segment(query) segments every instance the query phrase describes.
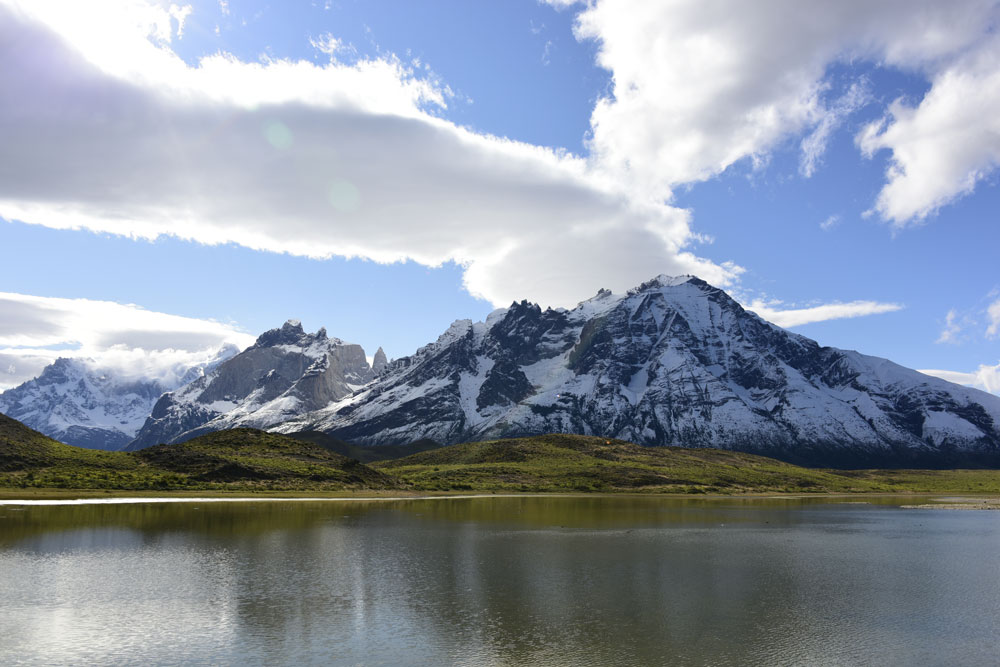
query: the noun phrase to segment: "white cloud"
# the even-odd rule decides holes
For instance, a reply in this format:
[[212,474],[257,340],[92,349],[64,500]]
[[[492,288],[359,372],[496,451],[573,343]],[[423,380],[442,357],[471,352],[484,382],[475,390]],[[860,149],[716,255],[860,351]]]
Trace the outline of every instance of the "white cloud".
[[0,389],[16,385],[37,375],[42,368],[59,357],[89,358],[102,368],[114,368],[125,376],[163,378],[211,357],[222,345],[231,344],[242,349],[253,342],[254,337],[227,324],[145,310],[137,306],[97,300],[42,297],[12,293],[0,293],[0,367],[7,370],[0,375]]
[[[995,167],[1000,150],[997,109],[1000,105],[1000,69],[994,32],[1000,13],[996,0],[883,0],[879,2],[841,2],[685,0],[652,3],[645,0],[591,0],[578,5],[576,35],[598,42],[598,63],[613,74],[613,95],[599,101],[593,113],[591,148],[596,165],[612,176],[635,184],[640,193],[655,199],[669,199],[673,186],[711,178],[743,158],[765,163],[767,154],[787,139],[809,133],[801,143],[803,175],[814,173],[832,132],[851,112],[869,99],[862,84],[828,106],[823,100],[831,85],[830,68],[839,63],[867,62],[926,75],[933,86],[916,111],[897,101],[888,119],[868,130],[858,142],[866,153],[889,147],[894,163],[876,207],[882,216],[900,225],[929,213],[961,192],[970,190],[978,178]],[[568,0],[548,0],[559,8],[571,4]]]
[[952,382],[970,386],[996,394],[1000,394],[1000,363],[995,366],[982,365],[974,372],[960,372],[945,370],[927,369],[920,372]]
[[193,9],[191,5],[179,6],[175,4],[171,4],[168,10],[169,15],[177,22],[177,26],[176,35],[179,39],[183,38],[184,25],[187,18],[192,12]]
[[989,323],[985,333],[987,338],[996,338],[1000,332],[1000,298],[992,303],[987,308],[987,316],[989,320]]
[[830,215],[823,221],[819,224],[820,228],[824,231],[828,231],[832,229],[839,224],[840,220],[840,215]]
[[316,257],[362,257],[385,263],[407,259],[431,266],[454,260],[466,267],[465,284],[471,292],[499,305],[527,297],[547,305],[571,305],[604,286],[621,291],[659,273],[694,273],[722,287],[736,278],[740,267],[709,262],[692,254],[693,235],[688,212],[635,198],[580,157],[469,131],[434,116],[448,103],[448,89],[390,57],[347,64],[275,60],[250,64],[224,54],[205,58],[193,68],[168,49],[170,16],[135,1],[142,11],[117,14],[87,3],[16,3],[0,0],[0,88],[12,103],[0,105],[0,217],[58,228],[79,228],[145,238],[168,234],[209,244],[235,242],[251,248]]
[[946,315],[945,326],[935,343],[956,343],[963,327],[961,323],[957,320],[958,316],[955,310],[951,308]]
[[888,182],[879,194],[875,207],[879,214],[898,228],[922,220],[955,199],[972,192],[977,184],[1000,164],[1000,57],[1000,37],[995,37],[934,75],[931,88],[918,105],[912,106],[903,100],[896,100],[891,106],[887,117],[866,127],[858,136],[858,143],[865,154],[870,156],[883,148],[893,151],[887,174]]
[[782,327],[794,327],[806,324],[838,319],[852,318],[875,314],[881,314],[900,310],[904,307],[899,304],[870,301],[855,301],[847,303],[832,303],[807,308],[787,309],[780,308],[780,302],[773,301],[767,302],[760,300],[756,300],[744,305],[745,308],[756,313],[761,317]]
[[822,160],[832,133],[853,113],[870,102],[872,98],[867,80],[853,83],[846,93],[821,115],[821,119],[813,131],[804,138],[800,145],[802,153],[800,164],[800,173],[807,178],[812,177]]

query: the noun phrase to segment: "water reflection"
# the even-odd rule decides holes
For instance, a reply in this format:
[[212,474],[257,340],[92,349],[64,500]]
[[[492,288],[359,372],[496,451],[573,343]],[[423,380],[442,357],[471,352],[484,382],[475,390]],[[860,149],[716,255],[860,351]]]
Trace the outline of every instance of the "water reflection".
[[270,503],[191,505],[119,505],[0,508],[0,663],[53,663],[114,661],[384,664],[846,664],[989,663],[1000,626],[1000,579],[994,554],[1000,543],[1000,514],[923,511],[864,505],[832,505],[818,498],[801,502],[607,497],[539,497],[354,503]]

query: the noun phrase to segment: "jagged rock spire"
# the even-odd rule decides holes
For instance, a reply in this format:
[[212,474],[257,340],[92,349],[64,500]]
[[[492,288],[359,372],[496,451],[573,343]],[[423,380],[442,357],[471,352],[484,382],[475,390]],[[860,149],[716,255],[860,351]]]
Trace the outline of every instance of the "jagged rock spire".
[[372,369],[375,374],[378,374],[388,366],[388,359],[382,347],[380,345],[373,358]]

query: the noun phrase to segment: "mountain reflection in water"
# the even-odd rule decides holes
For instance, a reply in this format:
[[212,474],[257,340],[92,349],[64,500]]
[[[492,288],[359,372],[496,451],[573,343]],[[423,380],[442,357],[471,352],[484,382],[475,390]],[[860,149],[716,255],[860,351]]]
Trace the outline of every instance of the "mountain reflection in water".
[[398,501],[96,505],[0,508],[0,663],[163,662],[249,663],[598,665],[609,664],[911,664],[918,663],[983,664],[995,661],[994,640],[1000,633],[1000,570],[995,554],[1000,543],[1000,513],[905,510],[892,505],[839,504],[827,499],[689,499],[642,497],[551,497]]

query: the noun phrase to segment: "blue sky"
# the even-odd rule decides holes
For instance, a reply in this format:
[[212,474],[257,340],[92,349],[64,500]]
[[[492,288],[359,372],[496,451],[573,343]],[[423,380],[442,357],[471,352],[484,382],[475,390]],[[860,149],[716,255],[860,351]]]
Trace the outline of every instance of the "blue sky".
[[[290,317],[395,358],[412,352],[460,318],[479,319],[515,297],[568,307],[604,286],[620,291],[658,273],[694,273],[723,286],[746,306],[821,343],[883,356],[912,368],[946,370],[945,377],[1000,392],[1000,272],[996,271],[1000,129],[992,111],[1000,102],[997,2],[888,2],[872,7],[841,8],[844,3],[763,2],[753,10],[728,3],[570,2],[189,2],[22,3],[2,0],[4,100],[0,104],[0,137],[8,148],[0,176],[0,293],[0,372],[4,386],[27,378],[58,352],[100,356],[126,340],[140,358],[153,347],[141,334],[164,323],[193,332],[187,355],[205,340],[244,342]],[[122,305],[114,317],[92,315],[97,301]]]

